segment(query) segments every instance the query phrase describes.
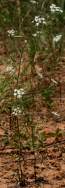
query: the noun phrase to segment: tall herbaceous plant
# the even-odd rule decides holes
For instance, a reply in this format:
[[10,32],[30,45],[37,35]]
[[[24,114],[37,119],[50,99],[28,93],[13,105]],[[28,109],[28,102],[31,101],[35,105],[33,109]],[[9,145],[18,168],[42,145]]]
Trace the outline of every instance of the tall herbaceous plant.
[[[26,151],[27,147],[30,151],[33,151],[34,161],[33,167],[34,169],[34,173],[35,183],[37,182],[36,167],[36,152],[40,147],[39,139],[39,135],[36,135],[37,125],[35,125],[33,115],[33,111],[38,110],[36,106],[35,100],[38,92],[41,96],[43,100],[45,100],[46,107],[50,109],[52,108],[52,99],[51,99],[54,94],[56,85],[57,85],[57,81],[53,77],[53,72],[56,67],[63,52],[64,47],[65,43],[64,39],[65,35],[65,25],[64,27],[65,19],[65,2],[60,0],[56,1],[50,0],[42,1],[44,0],[12,0],[6,1],[8,0],[0,0],[0,33],[3,40],[4,38],[4,55],[2,60],[0,57],[0,63],[2,63],[4,68],[0,76],[0,107],[1,105],[0,112],[2,113],[5,111],[9,119],[8,124],[5,131],[5,136],[3,140],[3,144],[12,147],[15,151],[15,158],[17,162],[16,175],[17,184],[21,186],[27,185],[27,179],[25,170],[26,162]],[[42,146],[43,148],[44,135],[42,133]],[[46,81],[47,76],[50,81]],[[23,155],[25,150],[25,156]],[[48,76],[52,73],[50,77]]]

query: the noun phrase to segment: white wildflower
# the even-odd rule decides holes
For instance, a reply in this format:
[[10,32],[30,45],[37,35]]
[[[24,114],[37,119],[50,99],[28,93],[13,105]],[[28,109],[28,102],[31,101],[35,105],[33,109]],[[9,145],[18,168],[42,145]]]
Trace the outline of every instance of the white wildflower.
[[14,89],[14,96],[18,97],[16,98],[21,98],[25,93],[24,89],[22,88],[18,89]]
[[33,37],[36,37],[37,35],[37,33],[32,34]]
[[42,32],[40,31],[35,32],[37,33],[32,34],[33,37],[39,36]]
[[27,44],[27,40],[23,41],[26,43],[24,44]]
[[18,107],[15,108],[14,106],[12,109],[12,115],[15,115],[16,116],[21,114],[21,109]]
[[15,35],[15,31],[16,30],[12,29],[7,31],[9,37],[10,36],[14,36]]
[[31,0],[29,1],[33,4],[34,4],[38,3],[34,0]]
[[59,34],[54,37],[53,38],[53,43],[55,43],[56,41],[56,43],[60,41],[62,37],[62,36],[63,35]]
[[58,82],[52,78],[51,77],[51,81],[55,84],[59,83]]
[[44,23],[42,24],[46,25],[46,22],[44,17],[36,16],[35,15],[34,21],[31,22],[34,23],[35,22],[37,27],[38,26],[40,25],[38,24]]
[[13,66],[10,66],[8,65],[5,70],[5,72],[11,74],[12,75],[15,71],[15,70]]
[[50,7],[51,12],[53,13],[58,12],[63,13],[63,9],[62,11],[61,7],[56,6],[55,4],[51,4]]
[[37,34],[41,34],[42,32],[41,31],[37,31]]

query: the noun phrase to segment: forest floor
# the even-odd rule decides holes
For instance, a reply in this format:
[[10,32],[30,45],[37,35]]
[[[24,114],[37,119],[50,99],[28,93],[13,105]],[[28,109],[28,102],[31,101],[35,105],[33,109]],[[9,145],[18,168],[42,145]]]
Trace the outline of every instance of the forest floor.
[[[46,140],[44,142],[43,147],[35,151],[36,159],[36,172],[37,180],[38,180],[35,184],[34,177],[34,170],[33,166],[34,160],[34,155],[32,150],[27,149],[23,150],[23,154],[25,163],[21,162],[23,164],[25,176],[27,179],[26,188],[37,188],[35,187],[42,188],[65,188],[65,61],[64,57],[63,57],[54,73],[52,73],[54,79],[57,81],[61,80],[61,90],[60,92],[60,87],[56,88],[57,89],[55,98],[54,99],[54,104],[52,108],[52,112],[51,110],[49,111],[46,106],[42,105],[42,101],[39,101],[40,95],[36,100],[36,102],[37,106],[31,110],[36,112],[32,112],[34,121],[35,124],[37,122],[38,127],[37,131],[43,132],[44,131],[47,136]],[[0,113],[0,188],[15,188],[20,186],[18,185],[17,184],[16,170],[17,162],[17,157],[16,150],[10,147],[11,146],[4,145],[2,141],[5,136],[5,130],[9,130],[9,118],[8,114],[4,111]],[[5,68],[5,64],[4,66],[1,62],[0,67],[0,72],[2,75]],[[1,45],[0,58],[1,59],[2,59],[4,55],[3,53],[4,49],[3,47],[3,50]],[[54,111],[61,115],[58,117],[52,113]],[[52,133],[56,133],[54,137]]]

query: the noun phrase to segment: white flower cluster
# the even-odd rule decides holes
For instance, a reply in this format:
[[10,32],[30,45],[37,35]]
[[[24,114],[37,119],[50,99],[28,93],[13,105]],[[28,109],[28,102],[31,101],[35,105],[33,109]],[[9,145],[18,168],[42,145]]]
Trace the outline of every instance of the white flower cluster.
[[35,33],[31,35],[34,37],[37,37],[37,33]]
[[58,12],[63,13],[63,10],[59,7],[54,4],[51,4],[50,7],[51,12],[53,13]]
[[30,0],[30,1],[32,4],[36,4],[36,1],[34,0]]
[[44,23],[42,24],[46,25],[46,22],[44,17],[36,16],[35,15],[34,21],[31,22],[34,23],[35,22],[37,27],[38,26],[40,25],[38,24]]
[[25,92],[23,88],[19,88],[21,89],[14,89],[14,96],[16,96],[19,100],[25,93]]
[[21,114],[21,109],[18,107],[15,108],[14,106],[12,109],[12,115],[16,116]]
[[9,65],[8,65],[5,70],[5,72],[11,74],[9,75],[13,75],[13,74],[15,71],[14,67]]
[[60,41],[62,37],[62,36],[63,35],[59,34],[54,37],[53,38],[53,43],[55,43],[56,41],[56,43]]
[[15,35],[15,31],[16,30],[12,29],[7,31],[9,37],[10,36],[14,36]]
[[37,31],[37,32],[31,35],[34,37],[36,37],[42,33],[41,31]]

